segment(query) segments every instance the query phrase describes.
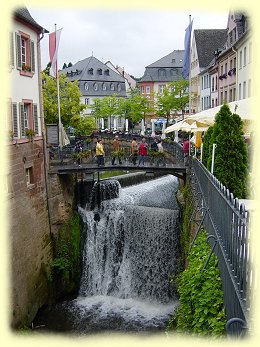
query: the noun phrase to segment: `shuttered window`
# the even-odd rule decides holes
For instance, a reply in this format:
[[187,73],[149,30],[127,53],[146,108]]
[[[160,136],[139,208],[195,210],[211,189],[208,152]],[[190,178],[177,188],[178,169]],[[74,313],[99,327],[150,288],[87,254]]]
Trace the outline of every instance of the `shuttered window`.
[[34,130],[36,135],[40,134],[39,133],[38,118],[38,113],[37,104],[33,104],[33,110],[34,126]]
[[18,116],[17,103],[12,103],[12,117],[13,127],[14,137],[18,137]]
[[13,32],[10,32],[10,39],[9,54],[9,63],[11,67],[14,67],[14,37]]
[[21,48],[21,37],[20,35],[16,33],[16,57],[17,69],[21,70],[22,69],[22,65]]
[[35,72],[35,48],[34,41],[30,41],[30,60],[31,68],[31,72]]
[[20,124],[21,132],[21,136],[25,136],[25,125],[24,110],[24,104],[22,103],[20,103]]

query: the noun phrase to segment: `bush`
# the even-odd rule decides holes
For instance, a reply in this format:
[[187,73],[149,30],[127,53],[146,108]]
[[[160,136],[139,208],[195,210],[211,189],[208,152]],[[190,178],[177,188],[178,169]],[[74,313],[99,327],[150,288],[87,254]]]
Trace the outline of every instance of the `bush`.
[[193,335],[212,336],[221,336],[225,334],[225,327],[226,321],[223,306],[223,293],[221,287],[221,282],[220,273],[217,264],[217,259],[214,253],[211,257],[206,269],[202,271],[204,265],[208,257],[210,251],[210,247],[206,240],[207,234],[205,231],[201,231],[198,236],[188,257],[188,267],[174,279],[178,288],[180,305],[175,315],[168,325],[168,331],[174,328],[181,333],[189,333]]

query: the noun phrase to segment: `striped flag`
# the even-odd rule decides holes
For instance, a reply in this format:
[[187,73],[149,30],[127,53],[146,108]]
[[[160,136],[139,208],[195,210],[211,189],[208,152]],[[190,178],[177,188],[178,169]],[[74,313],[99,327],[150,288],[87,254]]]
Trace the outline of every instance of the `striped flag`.
[[50,34],[49,35],[49,53],[50,61],[51,65],[49,74],[57,79],[58,73],[58,65],[57,63],[58,49],[60,38],[62,28]]
[[182,72],[183,78],[187,78],[189,76],[190,68],[190,45],[192,28],[193,20],[192,20],[189,25],[186,29],[185,31],[184,48],[185,50],[183,67]]

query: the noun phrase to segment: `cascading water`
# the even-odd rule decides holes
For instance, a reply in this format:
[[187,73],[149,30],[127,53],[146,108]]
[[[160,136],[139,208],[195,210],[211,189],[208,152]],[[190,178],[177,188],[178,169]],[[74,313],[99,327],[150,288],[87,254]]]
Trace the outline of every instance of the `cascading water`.
[[[78,208],[84,224],[83,236],[84,240],[82,256],[82,275],[78,299],[61,304],[60,309],[66,307],[66,315],[73,326],[72,330],[82,333],[86,333],[109,330],[124,331],[156,331],[164,329],[177,304],[175,289],[169,282],[169,278],[177,273],[177,265],[179,248],[178,225],[178,206],[174,196],[179,184],[174,176],[169,175],[152,181],[123,189],[118,189],[119,182],[115,181],[104,183],[94,189],[94,193],[98,191],[98,197],[92,197],[86,209]],[[113,198],[108,200],[110,190]]]

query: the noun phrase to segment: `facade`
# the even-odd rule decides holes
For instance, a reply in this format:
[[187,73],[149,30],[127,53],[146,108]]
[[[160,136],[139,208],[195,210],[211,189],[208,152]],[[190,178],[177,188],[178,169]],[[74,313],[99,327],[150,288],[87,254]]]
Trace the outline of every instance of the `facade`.
[[[182,75],[182,71],[184,59],[184,50],[174,50],[174,51],[155,62],[151,64],[146,67],[144,75],[140,81],[140,94],[150,100],[153,105],[156,101],[156,97],[159,93],[162,95],[164,90],[171,82],[183,79]],[[150,124],[148,120],[147,127],[153,128],[153,124]],[[150,118],[154,118],[156,116],[153,114],[149,114]]]
[[[220,49],[220,50],[224,49],[227,37],[227,29],[199,29],[194,31],[191,45],[190,68],[191,92],[191,106],[190,104],[191,112],[194,113],[201,111],[202,100],[201,100],[203,96],[203,105],[209,105],[208,95],[201,96],[201,90],[200,86],[202,82],[200,73],[205,70],[206,70],[209,65],[214,57],[214,52]],[[208,85],[210,84],[209,76],[204,77],[209,80]],[[207,85],[206,89],[210,88]],[[204,83],[203,88],[204,90]]]
[[136,83],[136,82],[124,69],[117,65],[115,66],[109,61],[105,63],[106,65],[121,76],[125,79],[125,84],[126,92],[128,92],[130,88],[131,89],[135,88],[137,84]]
[[[93,56],[92,56],[78,62],[70,67],[64,69],[59,72],[60,74],[64,72],[71,82],[77,80],[82,95],[81,99],[81,103],[87,105],[91,105],[94,103],[93,99],[98,98],[103,98],[107,96],[111,96],[116,94],[119,97],[126,97],[126,89],[125,78],[121,76],[118,72],[116,72]],[[91,109],[86,107],[86,114],[91,115]]]
[[6,180],[6,184],[9,214],[10,243],[11,257],[10,261],[11,269],[10,287],[11,291],[11,323],[14,327],[30,323],[39,308],[46,302],[47,294],[47,283],[42,271],[44,264],[48,263],[51,256],[51,248],[47,202],[44,157],[42,95],[41,86],[40,63],[40,40],[47,31],[35,22],[26,8],[16,9],[13,15],[12,28],[10,34],[9,66],[10,78],[12,87],[10,93],[7,120],[7,131],[9,132],[8,153],[10,157]]

